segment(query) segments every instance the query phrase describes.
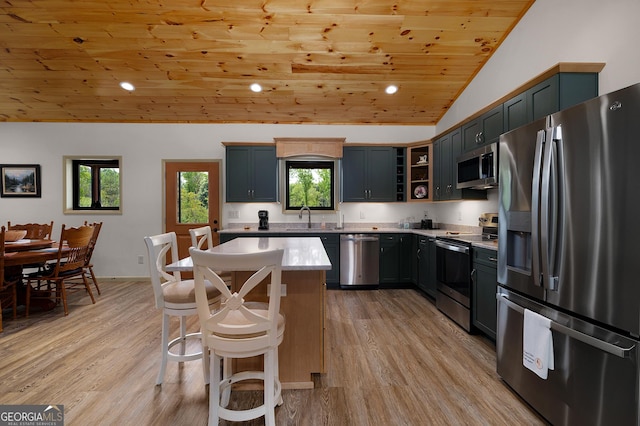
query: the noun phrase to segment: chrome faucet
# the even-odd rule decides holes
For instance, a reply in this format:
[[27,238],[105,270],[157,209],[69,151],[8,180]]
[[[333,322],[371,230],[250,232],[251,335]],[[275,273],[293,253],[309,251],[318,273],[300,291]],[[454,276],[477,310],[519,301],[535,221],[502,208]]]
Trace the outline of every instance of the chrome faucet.
[[308,211],[308,227],[310,230],[311,226],[311,212],[310,208],[305,205],[300,210],[299,214],[299,218],[302,219],[303,211],[306,210]]

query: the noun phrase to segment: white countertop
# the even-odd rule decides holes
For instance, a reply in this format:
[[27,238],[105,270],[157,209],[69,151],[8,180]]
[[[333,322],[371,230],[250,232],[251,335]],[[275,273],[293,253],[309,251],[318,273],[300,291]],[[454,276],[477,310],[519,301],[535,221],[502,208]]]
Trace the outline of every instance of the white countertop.
[[[241,254],[254,253],[267,250],[278,249],[284,249],[282,265],[282,270],[330,270],[332,266],[324,247],[319,237],[266,237],[259,237],[237,238],[217,246],[211,249],[212,252],[227,254]],[[167,271],[187,271],[192,270],[192,262],[190,256],[177,262],[167,265]]]
[[[339,229],[333,228],[314,228],[310,229],[304,228],[290,228],[274,227],[269,230],[258,230],[256,226],[248,229],[236,228],[221,230],[218,233],[230,233],[237,234],[248,233],[252,234],[259,233],[264,233],[265,237],[275,234],[300,233],[310,233],[315,235],[324,234],[343,234],[376,233],[380,234],[389,233],[407,233],[430,237],[449,236],[451,230],[441,229],[423,229],[411,228],[407,229],[401,228],[377,227],[368,226],[370,227],[351,227]],[[497,251],[498,245],[497,239],[490,241],[473,241],[471,245]],[[464,239],[464,232],[458,234],[463,241]],[[242,239],[251,239],[244,237]]]

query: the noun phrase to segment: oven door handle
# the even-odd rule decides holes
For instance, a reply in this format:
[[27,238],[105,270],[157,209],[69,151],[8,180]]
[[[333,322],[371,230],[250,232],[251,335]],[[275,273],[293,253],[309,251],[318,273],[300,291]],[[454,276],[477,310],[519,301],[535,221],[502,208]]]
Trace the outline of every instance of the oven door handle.
[[447,243],[440,240],[436,240],[436,246],[447,250],[458,252],[466,254],[469,254],[469,248],[464,246],[460,246],[452,244]]

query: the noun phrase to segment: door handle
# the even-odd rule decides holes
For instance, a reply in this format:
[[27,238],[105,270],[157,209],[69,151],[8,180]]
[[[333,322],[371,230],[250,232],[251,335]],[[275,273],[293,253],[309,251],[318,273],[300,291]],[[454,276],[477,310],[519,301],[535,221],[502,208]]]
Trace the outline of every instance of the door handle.
[[[574,329],[565,326],[555,321],[551,320],[550,327],[553,330],[600,350],[623,359],[631,357],[631,352],[635,349],[636,345],[625,348],[604,341],[583,333]],[[506,304],[510,308],[523,315],[524,315],[524,308],[512,301],[504,294],[497,294],[498,301]]]

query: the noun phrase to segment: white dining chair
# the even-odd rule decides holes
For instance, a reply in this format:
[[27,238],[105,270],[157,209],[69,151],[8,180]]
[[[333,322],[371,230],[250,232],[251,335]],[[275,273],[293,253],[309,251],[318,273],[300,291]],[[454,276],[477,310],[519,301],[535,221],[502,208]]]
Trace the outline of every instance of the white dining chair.
[[[189,231],[191,238],[191,243],[192,247],[203,250],[211,250],[214,246],[211,227],[208,225],[200,227],[189,229]],[[225,282],[230,287],[232,279],[230,272],[217,271],[217,273]]]
[[213,248],[212,230],[210,226],[206,225],[201,227],[189,229],[189,231],[191,238],[191,245],[196,248],[204,250]]
[[[179,260],[178,253],[177,239],[175,231],[154,236],[148,236],[144,238],[148,253],[150,276],[153,289],[156,308],[161,309],[163,314],[162,327],[162,354],[160,370],[155,384],[161,385],[163,381],[168,361],[184,362],[203,359],[203,373],[207,384],[209,378],[207,365],[203,350],[186,352],[187,339],[201,339],[201,332],[186,333],[186,317],[197,314],[194,280],[181,280],[181,275],[178,271],[171,273],[165,271],[166,264]],[[203,303],[210,308],[220,303],[220,293],[210,282],[203,283],[204,299]],[[180,329],[179,336],[169,341],[170,319],[173,315],[180,318]],[[170,349],[180,344],[180,352],[176,353]]]
[[[201,250],[191,247],[190,252],[193,262],[196,298],[204,348],[209,351],[210,361],[209,416],[208,425],[217,425],[220,419],[235,421],[245,421],[264,416],[266,426],[275,426],[275,406],[282,404],[281,389],[278,364],[278,347],[283,340],[285,325],[285,318],[280,312],[282,249],[245,254],[224,254]],[[227,408],[230,399],[231,387],[234,383],[255,379],[264,381],[263,404],[249,409],[235,410]],[[235,271],[256,271],[234,292],[228,289],[223,279],[217,274],[216,270]],[[231,372],[231,359],[254,357],[263,354],[263,371],[251,371]],[[222,294],[222,302],[219,309],[212,312],[207,302],[206,282],[212,283]],[[258,299],[268,297],[268,305],[264,306],[246,301],[250,293],[258,293]]]

